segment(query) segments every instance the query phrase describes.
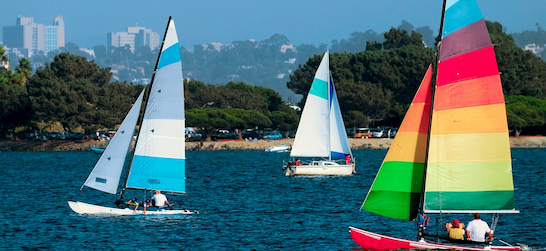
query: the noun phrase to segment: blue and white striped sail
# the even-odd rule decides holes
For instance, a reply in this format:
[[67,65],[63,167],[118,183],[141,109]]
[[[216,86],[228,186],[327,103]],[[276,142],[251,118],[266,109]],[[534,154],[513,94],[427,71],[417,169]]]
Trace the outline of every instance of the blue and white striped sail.
[[177,34],[175,28],[174,21],[170,19],[167,29],[158,61],[155,74],[152,80],[150,93],[148,98],[135,149],[133,160],[131,164],[127,184],[128,188],[152,190],[158,189],[166,192],[185,193],[185,126],[184,103],[184,91],[181,56]]
[[84,185],[107,193],[115,194],[119,185],[120,177],[134,133],[138,118],[142,102],[144,91],[143,90],[129,112],[126,116],[116,133],[101,156],[85,182]]
[[329,68],[329,54],[328,50],[324,55],[322,60],[317,70],[309,92],[296,134],[293,147],[291,152],[291,156],[296,157],[336,157],[343,158],[350,153],[350,149],[338,102],[333,83],[331,79]]

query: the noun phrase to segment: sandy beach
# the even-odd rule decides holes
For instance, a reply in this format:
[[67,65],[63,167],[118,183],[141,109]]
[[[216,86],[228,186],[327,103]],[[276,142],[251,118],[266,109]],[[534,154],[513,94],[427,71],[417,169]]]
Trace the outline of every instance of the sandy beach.
[[[64,140],[32,141],[20,140],[22,141],[0,141],[0,151],[89,151],[91,146],[104,148],[107,144],[103,141],[74,140],[76,141]],[[244,140],[208,141],[203,142],[203,148],[200,147],[200,142],[186,142],[186,150],[190,151],[205,150],[264,150],[269,147],[281,144],[293,145],[294,139],[282,139],[280,140],[258,140],[254,142],[248,142]],[[349,143],[352,149],[388,149],[392,143],[393,139],[354,139],[350,138]],[[546,148],[546,137],[542,136],[522,136],[518,138],[510,137],[510,143],[512,148]]]

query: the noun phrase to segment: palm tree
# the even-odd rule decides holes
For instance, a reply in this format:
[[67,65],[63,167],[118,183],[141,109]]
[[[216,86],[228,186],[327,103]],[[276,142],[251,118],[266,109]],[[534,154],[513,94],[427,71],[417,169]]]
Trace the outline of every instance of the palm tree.
[[1,68],[5,69],[4,65],[7,65],[7,63],[9,60],[6,54],[5,55],[6,50],[0,45],[0,66],[3,66],[1,67],[0,68]]
[[32,67],[30,66],[30,62],[28,59],[24,58],[23,58],[19,60],[19,65],[15,68],[15,72],[19,74],[23,77],[25,83],[26,83],[29,76],[31,75],[32,71]]

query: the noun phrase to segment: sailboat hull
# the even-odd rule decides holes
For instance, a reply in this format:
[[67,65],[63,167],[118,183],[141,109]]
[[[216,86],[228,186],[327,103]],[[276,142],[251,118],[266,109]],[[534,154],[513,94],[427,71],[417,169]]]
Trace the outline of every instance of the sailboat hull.
[[[123,209],[117,208],[100,206],[81,202],[68,201],[69,207],[75,212],[79,214],[102,215],[117,215],[121,216],[126,215],[144,215],[144,211],[140,210],[135,211],[128,208]],[[199,213],[195,210],[185,209],[177,210],[163,209],[155,210],[151,209],[146,211],[146,215],[162,215],[185,214],[194,214]]]
[[303,175],[351,175],[353,171],[352,165],[341,165],[332,161],[314,161],[307,165],[287,167],[285,173],[286,176]]
[[350,234],[353,240],[360,246],[366,249],[383,250],[406,249],[417,249],[421,250],[436,249],[463,250],[524,250],[523,248],[512,246],[482,246],[456,245],[433,243],[422,241],[415,241],[404,239],[396,238],[375,233],[352,227],[350,227]]

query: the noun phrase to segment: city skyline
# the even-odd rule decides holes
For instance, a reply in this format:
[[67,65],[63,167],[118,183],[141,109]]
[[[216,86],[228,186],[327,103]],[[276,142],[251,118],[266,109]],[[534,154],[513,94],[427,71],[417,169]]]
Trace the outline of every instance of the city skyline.
[[[398,27],[404,19],[416,28],[428,26],[437,34],[441,13],[441,1],[431,0],[337,1],[317,0],[256,2],[248,0],[228,1],[213,0],[204,2],[193,0],[181,2],[173,0],[162,1],[160,5],[151,1],[137,0],[130,2],[116,2],[100,0],[84,4],[66,0],[53,0],[49,1],[29,0],[14,1],[0,0],[0,5],[5,10],[0,17],[0,27],[15,25],[18,16],[34,17],[34,23],[52,24],[56,16],[63,15],[65,24],[65,43],[72,42],[83,48],[90,48],[97,45],[106,45],[108,32],[118,32],[125,31],[127,27],[140,26],[158,33],[162,37],[168,17],[172,16],[175,21],[181,45],[192,51],[194,45],[213,42],[226,44],[249,39],[264,40],[275,34],[285,35],[294,45],[307,44],[331,44],[332,40],[348,39],[352,32],[363,32],[370,30],[380,33],[387,31],[392,27]],[[500,22],[509,34],[528,30],[536,30],[537,23],[544,27],[546,23],[546,17],[543,13],[546,2],[539,0],[512,1],[508,0],[477,0],[486,20]]]

